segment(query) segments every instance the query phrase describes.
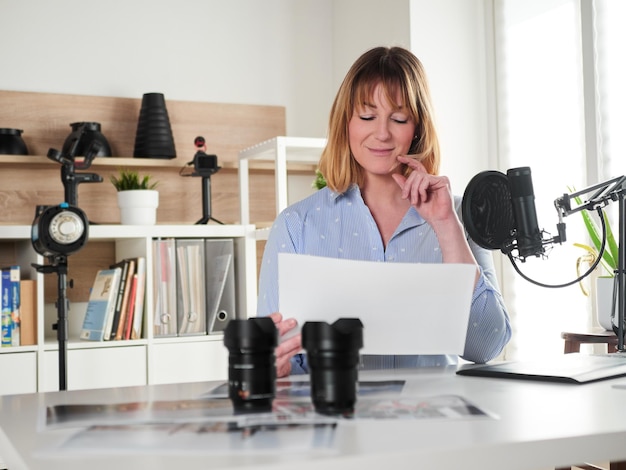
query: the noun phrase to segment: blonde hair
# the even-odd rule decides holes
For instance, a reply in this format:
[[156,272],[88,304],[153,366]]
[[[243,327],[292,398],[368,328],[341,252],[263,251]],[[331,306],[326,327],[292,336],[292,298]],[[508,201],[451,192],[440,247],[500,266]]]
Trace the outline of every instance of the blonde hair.
[[[352,156],[349,144],[348,126],[355,110],[371,99],[375,88],[381,83],[389,103],[394,103],[396,94],[400,91],[400,98],[416,126],[415,138],[408,153],[417,156],[430,174],[438,174],[440,163],[440,153],[429,88],[424,68],[418,58],[408,50],[398,47],[377,47],[366,52],[356,60],[345,77],[339,89],[330,113],[327,145],[322,153],[319,164],[319,168],[329,188],[339,193],[343,193],[353,184],[361,185],[363,177],[362,169]],[[410,167],[405,167],[404,172],[405,176],[411,173]]]

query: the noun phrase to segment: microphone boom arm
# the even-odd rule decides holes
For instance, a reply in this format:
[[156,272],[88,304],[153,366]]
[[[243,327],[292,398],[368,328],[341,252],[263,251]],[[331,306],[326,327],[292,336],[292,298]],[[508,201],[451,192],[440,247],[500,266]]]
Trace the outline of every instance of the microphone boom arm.
[[[618,260],[618,266],[614,273],[617,279],[614,286],[617,290],[618,308],[618,326],[612,325],[618,340],[617,350],[624,353],[624,340],[626,312],[626,248],[623,243],[626,238],[626,176],[620,176],[601,183],[590,186],[582,190],[568,194],[556,199],[554,203],[561,221],[563,217],[582,210],[597,210],[602,217],[601,208],[607,206],[610,202],[618,201],[619,215]],[[593,192],[587,201],[573,208],[571,206],[571,199]],[[603,251],[606,235],[604,235],[602,249]],[[599,258],[603,255],[600,253]]]

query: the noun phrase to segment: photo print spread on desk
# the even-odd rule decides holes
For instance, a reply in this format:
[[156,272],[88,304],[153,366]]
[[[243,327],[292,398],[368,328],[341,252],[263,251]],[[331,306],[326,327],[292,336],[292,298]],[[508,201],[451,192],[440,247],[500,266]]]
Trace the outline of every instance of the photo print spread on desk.
[[[399,394],[402,390],[405,384],[405,380],[369,380],[367,381],[358,381],[357,396],[395,394]],[[280,398],[299,397],[310,397],[310,380],[297,380],[281,379],[276,381],[276,397]],[[227,381],[210,390],[204,397],[209,398],[228,398],[229,387]]]
[[332,452],[336,425],[334,422],[320,423],[242,423],[236,420],[225,420],[202,423],[183,423],[179,424],[157,423],[144,423],[121,425],[93,426],[77,432],[55,449],[44,449],[40,452],[48,454],[58,454],[77,453],[84,454],[116,451],[128,454],[153,454],[178,452],[185,453],[189,452],[212,455],[220,454],[235,456],[272,453],[277,454],[311,452]]
[[275,400],[273,413],[232,414],[229,400],[177,400],[169,402],[133,403],[110,405],[57,405],[48,410],[48,416],[54,416],[54,422],[43,432],[53,432],[60,427],[79,428],[76,432],[52,448],[38,449],[37,453],[54,454],[121,452],[129,454],[187,452],[206,454],[234,455],[300,452],[336,452],[335,435],[340,427],[356,420],[433,420],[494,419],[495,416],[481,409],[464,398],[456,395],[446,395],[430,397],[412,397],[400,395],[396,397],[376,398],[368,397],[357,402],[354,416],[350,419],[316,414],[310,399],[289,397]]

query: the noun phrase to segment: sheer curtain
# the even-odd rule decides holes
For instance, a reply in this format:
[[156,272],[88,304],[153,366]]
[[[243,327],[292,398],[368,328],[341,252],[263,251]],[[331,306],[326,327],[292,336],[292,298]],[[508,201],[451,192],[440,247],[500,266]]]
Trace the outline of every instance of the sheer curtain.
[[626,63],[624,59],[624,48],[626,44],[626,2],[611,0],[597,0],[595,4],[597,64],[597,76],[599,112],[600,145],[603,164],[601,176],[603,180],[616,176],[626,174]]
[[[585,98],[583,84],[583,63],[580,0],[494,0],[494,16],[499,155],[500,170],[524,166],[531,168],[540,228],[555,235],[558,218],[552,201],[572,187],[581,188],[587,185],[585,138]],[[519,360],[539,358],[563,353],[562,331],[583,331],[590,325],[590,303],[578,284],[560,288],[540,287],[520,277],[513,269],[508,260],[503,260],[502,288],[511,317],[514,333],[504,359]],[[576,259],[584,253],[573,246],[573,242],[587,242],[583,223],[578,213],[566,218],[568,241],[550,250],[547,259],[533,258],[517,265],[526,276],[542,284],[559,285],[576,279]]]

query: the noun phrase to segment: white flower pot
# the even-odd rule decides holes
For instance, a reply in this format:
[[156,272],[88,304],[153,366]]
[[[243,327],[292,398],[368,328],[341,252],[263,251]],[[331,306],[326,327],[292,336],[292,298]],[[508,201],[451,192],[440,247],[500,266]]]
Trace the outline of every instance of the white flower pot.
[[118,205],[120,209],[121,219],[121,224],[128,225],[155,225],[157,210],[159,202],[159,193],[155,190],[128,190],[118,192]]
[[[612,330],[611,313],[611,307],[613,296],[613,288],[615,279],[612,277],[598,277],[596,281],[596,308],[598,324],[606,330]],[[617,299],[616,297],[615,308],[615,314],[617,318]]]

